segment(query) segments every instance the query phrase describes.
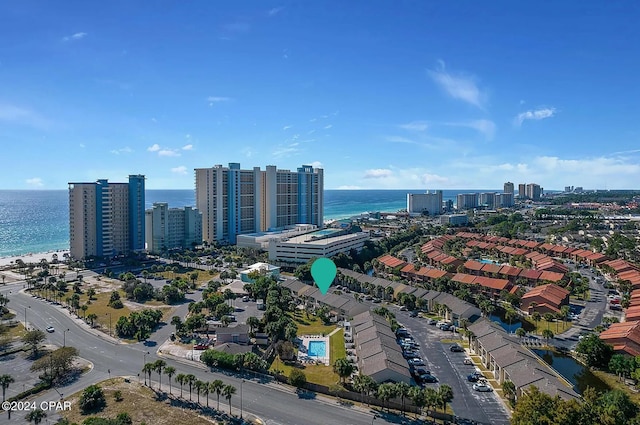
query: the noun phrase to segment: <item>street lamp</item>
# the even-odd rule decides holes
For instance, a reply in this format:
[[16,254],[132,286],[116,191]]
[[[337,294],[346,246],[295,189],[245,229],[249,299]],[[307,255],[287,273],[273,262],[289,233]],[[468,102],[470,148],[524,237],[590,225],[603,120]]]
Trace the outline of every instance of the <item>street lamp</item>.
[[245,381],[243,378],[240,383],[240,406],[241,412],[240,419],[244,418],[243,417],[243,404],[242,389],[243,385],[242,385]]
[[27,319],[27,308],[31,309],[31,306],[25,306],[25,325],[24,323],[25,330],[28,330]]
[[[143,369],[146,364],[146,355],[150,354],[150,353],[148,350],[143,356]],[[143,370],[144,376],[145,374],[145,385],[147,385],[146,382],[146,377],[147,373]]]
[[112,332],[111,331],[112,327],[111,325],[112,321],[111,323],[112,314],[111,312],[107,312],[109,313],[105,313],[109,315],[109,336],[112,336]]
[[63,347],[66,347],[66,332],[70,331],[70,329],[67,329],[63,331]]

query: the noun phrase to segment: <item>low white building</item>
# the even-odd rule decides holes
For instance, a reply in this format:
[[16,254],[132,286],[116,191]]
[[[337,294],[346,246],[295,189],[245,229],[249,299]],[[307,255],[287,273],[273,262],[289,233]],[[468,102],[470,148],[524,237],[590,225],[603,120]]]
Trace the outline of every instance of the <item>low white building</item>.
[[275,240],[294,237],[317,230],[318,226],[311,224],[297,224],[292,226],[287,226],[281,229],[278,229],[241,235],[237,235],[236,240],[237,240],[236,245],[240,248],[252,248],[265,251],[268,250],[270,240]]
[[311,258],[331,257],[339,253],[348,252],[352,249],[359,251],[363,248],[364,244],[369,238],[369,234],[364,232],[345,234],[342,230],[336,229],[325,229],[318,231],[287,239],[275,240],[269,240],[269,261],[289,263],[307,263]]
[[240,278],[242,282],[253,282],[253,280],[248,276],[252,273],[256,271],[267,276],[272,276],[278,279],[280,271],[280,267],[275,266],[267,263],[258,262],[250,266],[246,269],[240,272]]

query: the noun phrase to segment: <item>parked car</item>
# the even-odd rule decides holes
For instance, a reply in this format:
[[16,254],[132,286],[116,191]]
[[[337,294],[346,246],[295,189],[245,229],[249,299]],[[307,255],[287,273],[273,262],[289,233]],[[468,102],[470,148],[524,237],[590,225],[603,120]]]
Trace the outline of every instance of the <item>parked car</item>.
[[427,375],[420,375],[419,379],[424,383],[434,383],[438,382],[438,379],[434,376],[430,374],[425,374]]
[[437,321],[431,318],[430,317],[427,321],[427,324],[430,325],[436,325]]
[[461,346],[457,344],[455,344],[451,346],[450,349],[451,352],[464,352],[464,348]]
[[243,302],[247,302],[249,301],[249,297],[247,296],[243,296],[242,299]]
[[412,317],[416,317],[418,316],[418,312],[417,311],[414,311],[410,312],[409,316]]
[[484,376],[479,372],[474,372],[474,373],[467,375],[467,380],[470,382],[477,382]]
[[379,298],[375,298],[374,300],[373,298],[373,303],[381,303],[381,299]]
[[401,306],[400,309],[400,311],[407,311],[407,307],[405,306]]
[[53,326],[50,326],[46,328],[46,331],[49,333],[53,333],[55,330]]
[[473,365],[473,361],[471,359],[467,358],[466,357],[463,361],[463,364],[466,365]]
[[196,344],[198,345],[194,345],[193,348],[195,350],[206,350],[208,349],[208,345],[200,344]]
[[411,358],[413,359],[409,359],[408,362],[410,365],[417,366],[425,366],[425,364],[423,360],[419,358]]
[[489,392],[493,391],[493,388],[491,386],[484,382],[480,382],[473,384],[473,388],[475,391],[484,392]]

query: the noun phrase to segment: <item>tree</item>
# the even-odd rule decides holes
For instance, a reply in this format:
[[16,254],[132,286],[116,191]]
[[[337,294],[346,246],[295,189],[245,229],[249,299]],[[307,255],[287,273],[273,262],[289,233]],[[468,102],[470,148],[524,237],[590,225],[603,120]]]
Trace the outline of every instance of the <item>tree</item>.
[[[381,399],[386,405],[391,398],[395,397],[396,393],[395,384],[391,383],[384,383],[379,386],[377,392],[377,398]],[[388,412],[390,412],[389,406],[387,405]]]
[[92,328],[94,327],[94,323],[97,318],[98,318],[97,314],[93,313],[87,315],[87,321],[88,319]]
[[167,375],[169,379],[169,384],[170,388],[169,392],[171,395],[171,379],[174,374],[175,374],[176,370],[174,367],[170,366],[166,366],[164,369],[165,376],[166,375]]
[[537,387],[532,386],[527,392],[520,396],[515,406],[511,420],[511,425],[531,425],[535,424],[544,425],[551,425],[555,424],[555,412],[560,401],[559,397],[552,398],[550,395],[540,392]]
[[[174,381],[180,385],[180,398],[184,397],[183,396],[183,386],[186,382],[186,374],[180,373],[181,374],[177,374]],[[165,368],[165,372],[166,374],[166,370]]]
[[203,381],[196,379],[193,385],[193,386],[196,391],[197,397],[197,404],[200,404],[200,396],[203,392],[204,385],[205,387],[206,385],[208,389],[208,384],[207,384]]
[[161,389],[161,378],[162,372],[165,366],[166,366],[166,362],[162,360],[158,360],[153,363],[153,370],[154,370],[158,373],[159,377],[159,391],[163,391]]
[[609,362],[613,354],[613,347],[600,339],[598,335],[594,334],[590,334],[585,336],[581,341],[579,341],[576,347],[576,352],[584,356],[584,360],[588,366],[604,369],[609,365]]
[[41,423],[44,418],[48,416],[47,415],[41,408],[37,408],[37,409],[30,411],[25,417],[26,420],[30,423],[32,422],[37,425]]
[[289,380],[289,384],[298,388],[302,388],[306,384],[307,380],[305,373],[298,369],[297,368],[293,368],[290,372],[288,379]]
[[255,329],[257,329],[260,323],[260,321],[257,317],[253,316],[251,316],[247,318],[246,323],[249,327],[250,325],[250,332],[253,333]]
[[100,386],[94,384],[84,389],[79,402],[79,405],[83,413],[87,413],[96,411],[102,409],[106,404],[106,400],[103,391]]
[[551,340],[554,336],[554,332],[549,329],[544,329],[542,332],[542,337],[546,339],[548,345],[550,338]]
[[516,389],[515,385],[512,381],[508,380],[504,380],[502,383],[501,388],[502,386],[503,393],[507,399],[508,399],[512,406],[514,405],[516,397]]
[[516,330],[515,332],[518,337],[523,338],[526,334],[526,332],[524,328],[521,327],[517,329]]
[[531,316],[535,323],[537,329],[539,321],[541,320],[541,316],[539,312],[538,311],[534,311]]
[[344,383],[346,378],[350,376],[354,372],[354,368],[353,364],[349,362],[346,358],[340,358],[335,361],[333,368],[334,372],[339,375],[342,382]]
[[448,385],[444,384],[439,387],[438,391],[438,395],[439,399],[442,404],[443,411],[447,411],[446,410],[447,403],[451,402],[453,400],[454,396],[452,388]]
[[405,413],[405,399],[409,394],[409,392],[411,388],[407,383],[403,382],[400,382],[395,384],[395,389],[396,395],[400,397],[401,399],[402,410],[403,416]]
[[28,331],[23,335],[22,340],[26,345],[30,346],[32,353],[33,357],[37,356],[40,344],[46,339],[46,334],[42,331],[37,329],[33,329],[35,330]]
[[209,383],[209,390],[211,393],[215,393],[217,397],[217,410],[219,410],[219,403],[220,395],[223,391],[224,385],[223,381],[222,381],[218,379],[213,381]]
[[549,329],[550,322],[553,320],[554,315],[551,313],[544,313],[543,317],[547,323],[547,329]]
[[185,378],[187,385],[188,383],[189,389],[189,399],[191,402],[192,398],[191,396],[192,394],[192,389],[196,379],[195,375],[191,374],[187,374]]
[[154,370],[154,364],[152,363],[147,363],[143,366],[142,371],[145,375],[145,385],[147,385],[147,376],[148,374],[149,379],[149,383],[148,385],[151,386],[151,375]]
[[226,385],[225,385],[222,391],[222,393],[227,400],[229,404],[229,413],[231,416],[231,400],[232,396],[236,393],[236,389],[233,385],[228,384]]
[[0,376],[0,385],[2,388],[2,399],[3,403],[5,400],[5,396],[6,390],[10,385],[11,384],[15,382],[15,380],[12,376],[7,374],[4,374]]
[[426,392],[418,386],[414,386],[410,388],[408,396],[412,401],[414,405],[420,409],[419,414],[422,415],[422,411],[425,406],[427,401],[426,396]]

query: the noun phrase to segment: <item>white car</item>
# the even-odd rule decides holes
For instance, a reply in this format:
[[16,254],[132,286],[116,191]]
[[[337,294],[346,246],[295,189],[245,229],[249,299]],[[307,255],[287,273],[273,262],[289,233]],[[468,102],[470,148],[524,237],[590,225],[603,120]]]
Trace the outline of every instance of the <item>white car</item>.
[[53,333],[55,330],[53,326],[50,326],[46,328],[46,331],[49,333]]
[[475,391],[484,392],[492,392],[493,390],[493,388],[491,386],[484,382],[480,382],[473,384],[473,388]]

